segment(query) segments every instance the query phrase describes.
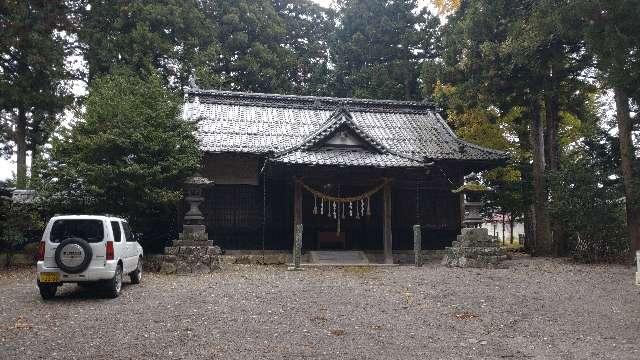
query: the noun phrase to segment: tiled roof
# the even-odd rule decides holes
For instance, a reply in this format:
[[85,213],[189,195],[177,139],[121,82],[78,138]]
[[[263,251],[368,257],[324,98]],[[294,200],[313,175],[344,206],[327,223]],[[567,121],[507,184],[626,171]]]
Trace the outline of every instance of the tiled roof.
[[[388,152],[391,158],[435,160],[461,160],[502,161],[507,158],[506,153],[477,146],[458,139],[437,112],[433,105],[428,103],[378,100],[242,93],[222,91],[188,90],[184,113],[186,118],[199,120],[198,133],[203,151],[216,153],[235,152],[260,154],[273,153],[289,153],[288,159],[306,159],[319,162],[329,159],[328,155],[316,154],[316,161],[309,153],[311,144],[345,123],[357,132],[383,154]],[[347,159],[358,155],[351,152],[343,152],[344,160],[335,164],[348,163]],[[340,115],[339,121],[335,121],[336,114]],[[360,161],[366,164],[371,158]]]
[[330,165],[350,167],[377,167],[381,168],[394,167],[424,167],[423,162],[407,158],[392,154],[383,154],[371,152],[342,149],[322,149],[317,151],[298,150],[287,153],[277,157],[274,160],[279,163],[302,165]]

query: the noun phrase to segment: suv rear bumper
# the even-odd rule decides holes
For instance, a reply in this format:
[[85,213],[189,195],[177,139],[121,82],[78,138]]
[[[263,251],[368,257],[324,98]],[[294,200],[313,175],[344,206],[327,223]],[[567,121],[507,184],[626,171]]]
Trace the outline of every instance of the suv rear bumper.
[[49,272],[58,273],[60,278],[60,283],[71,282],[97,281],[110,279],[114,277],[117,264],[117,260],[104,261],[104,265],[98,266],[91,266],[82,272],[77,274],[69,274],[56,267],[46,267],[42,261],[37,261],[37,278],[40,279],[40,274],[44,272]]

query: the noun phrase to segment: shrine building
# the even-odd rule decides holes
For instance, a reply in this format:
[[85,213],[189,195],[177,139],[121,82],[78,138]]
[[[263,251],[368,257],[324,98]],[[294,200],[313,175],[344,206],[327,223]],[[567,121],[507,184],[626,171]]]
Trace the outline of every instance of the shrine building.
[[461,186],[465,175],[503,165],[508,157],[506,153],[481,147],[458,139],[431,103],[399,101],[246,93],[192,89],[187,91],[183,117],[198,122],[198,134],[203,155],[200,174],[214,183],[205,190],[202,209],[209,238],[224,250],[292,250],[296,224],[302,224],[302,250],[358,250],[380,252],[388,263],[394,251],[413,249],[413,225],[422,225],[422,249],[441,249],[450,244],[460,232],[462,215],[461,195],[451,191]]

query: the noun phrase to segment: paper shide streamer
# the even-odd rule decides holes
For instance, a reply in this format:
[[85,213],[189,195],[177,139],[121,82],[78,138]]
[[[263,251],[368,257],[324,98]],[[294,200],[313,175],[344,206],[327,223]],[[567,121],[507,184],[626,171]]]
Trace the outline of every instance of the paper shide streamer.
[[[325,201],[326,203],[326,216],[337,220],[337,236],[341,231],[341,219],[346,219],[347,216],[358,219],[362,217],[371,215],[371,196],[379,191],[391,181],[385,178],[380,184],[365,192],[359,195],[346,197],[335,196],[324,193],[309,186],[300,179],[296,180],[303,188],[313,194],[314,200],[313,215],[325,215]],[[321,202],[318,210],[318,200]]]

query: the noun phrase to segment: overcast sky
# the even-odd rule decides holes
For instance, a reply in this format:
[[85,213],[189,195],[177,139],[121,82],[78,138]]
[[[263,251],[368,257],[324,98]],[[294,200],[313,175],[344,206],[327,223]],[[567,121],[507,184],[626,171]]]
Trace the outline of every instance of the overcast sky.
[[[3,180],[11,178],[16,169],[15,156],[11,159],[0,158],[0,180]],[[323,6],[327,7],[331,7],[335,2],[334,0],[311,0]],[[428,6],[433,12],[434,10],[431,0],[418,0],[419,6]]]

